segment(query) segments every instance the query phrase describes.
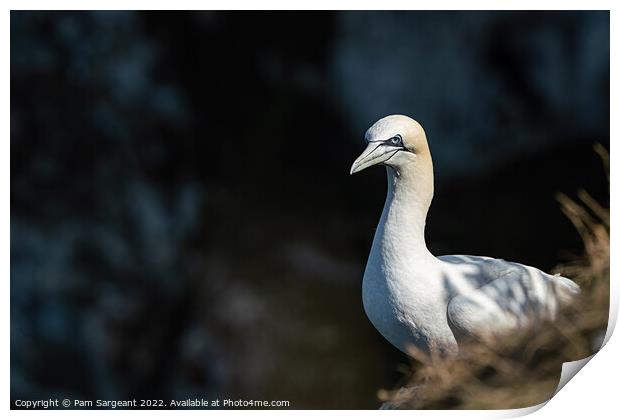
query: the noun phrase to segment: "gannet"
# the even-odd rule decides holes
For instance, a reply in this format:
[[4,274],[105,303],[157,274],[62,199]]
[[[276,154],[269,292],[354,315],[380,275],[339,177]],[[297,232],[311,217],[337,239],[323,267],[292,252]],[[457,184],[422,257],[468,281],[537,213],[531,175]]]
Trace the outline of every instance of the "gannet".
[[425,132],[420,124],[407,116],[393,115],[380,119],[368,129],[365,135],[366,148],[353,164],[350,173],[354,174],[379,163],[386,167],[388,183],[387,196],[371,248],[362,283],[363,306],[368,317],[377,330],[394,346],[407,354],[412,345],[428,355],[458,356],[459,344],[469,338],[489,342],[494,338],[518,329],[529,328],[541,320],[554,321],[560,308],[568,304],[579,291],[579,287],[572,281],[559,275],[550,275],[534,267],[484,256],[450,255],[435,257],[427,248],[425,240],[426,217],[434,194],[433,164]]

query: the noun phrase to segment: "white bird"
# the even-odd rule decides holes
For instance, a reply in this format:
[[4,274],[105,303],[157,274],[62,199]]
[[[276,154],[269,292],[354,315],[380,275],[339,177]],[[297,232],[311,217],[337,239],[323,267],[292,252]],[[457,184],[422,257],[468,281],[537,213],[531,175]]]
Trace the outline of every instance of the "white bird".
[[459,343],[466,337],[486,341],[518,329],[528,328],[538,321],[556,319],[559,309],[570,302],[573,296],[579,293],[579,287],[569,279],[556,275],[550,275],[530,266],[482,256],[450,255],[435,257],[428,250],[425,241],[425,222],[434,191],[432,159],[424,130],[420,124],[407,116],[393,115],[379,120],[366,131],[365,140],[368,146],[352,165],[351,174],[377,164],[386,165],[388,182],[387,197],[374,238],[363,279],[362,293],[365,312],[376,329],[392,344],[405,353],[411,344],[429,354],[452,356],[458,354]]

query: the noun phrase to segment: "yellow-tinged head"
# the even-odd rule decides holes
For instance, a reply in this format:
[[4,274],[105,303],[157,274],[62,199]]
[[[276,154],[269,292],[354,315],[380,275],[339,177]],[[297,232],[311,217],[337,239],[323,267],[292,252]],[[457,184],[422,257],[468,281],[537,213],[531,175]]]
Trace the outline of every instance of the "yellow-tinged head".
[[355,173],[374,165],[380,164],[389,166],[399,172],[409,166],[414,166],[417,162],[432,163],[425,133],[421,125],[411,118],[403,115],[390,115],[379,120],[366,131],[365,140],[368,145],[362,154],[356,159],[351,168],[351,174]]

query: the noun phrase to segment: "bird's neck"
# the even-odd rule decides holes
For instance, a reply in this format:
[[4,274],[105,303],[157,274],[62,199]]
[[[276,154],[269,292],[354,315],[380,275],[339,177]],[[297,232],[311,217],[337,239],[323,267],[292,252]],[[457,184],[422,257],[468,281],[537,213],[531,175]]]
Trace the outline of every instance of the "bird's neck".
[[434,186],[432,166],[431,162],[430,167],[418,166],[397,171],[387,166],[388,189],[386,200],[377,233],[380,238],[383,253],[394,255],[399,255],[404,258],[425,258],[432,257],[426,246],[425,237],[425,228],[427,213],[433,197]]

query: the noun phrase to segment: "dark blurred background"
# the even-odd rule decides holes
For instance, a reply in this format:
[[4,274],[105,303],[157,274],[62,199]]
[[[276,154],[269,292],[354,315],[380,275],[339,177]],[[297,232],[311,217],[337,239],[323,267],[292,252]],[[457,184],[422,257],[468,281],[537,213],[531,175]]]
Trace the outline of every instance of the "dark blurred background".
[[159,12],[11,12],[11,398],[233,398],[290,400],[292,408],[377,408],[377,389],[396,387],[407,359],[383,340],[366,319],[361,303],[361,276],[385,195],[385,170],[377,168],[349,177],[349,167],[363,148],[363,131],[384,114],[403,113],[418,119],[426,129],[435,162],[436,191],[427,226],[427,244],[435,254],[466,253],[500,257],[548,269],[581,253],[581,240],[554,200],[556,191],[573,195],[581,187],[608,206],[608,186],[602,164],[592,149],[594,142],[609,146],[609,13],[603,12]]

